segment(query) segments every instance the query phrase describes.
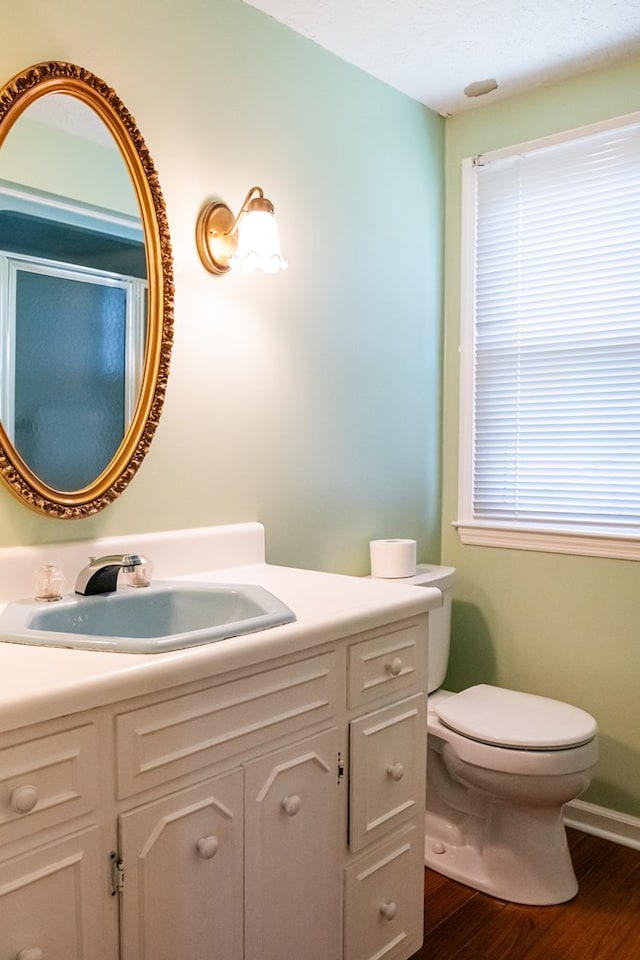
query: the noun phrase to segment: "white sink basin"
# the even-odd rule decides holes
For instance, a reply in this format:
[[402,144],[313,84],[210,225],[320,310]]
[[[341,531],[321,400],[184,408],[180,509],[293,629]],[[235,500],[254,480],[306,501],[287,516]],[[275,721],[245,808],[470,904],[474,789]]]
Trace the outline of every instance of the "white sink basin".
[[261,587],[254,585],[195,583],[158,581],[146,588],[124,587],[113,593],[95,596],[67,595],[52,604],[25,599],[9,603],[0,616],[0,640],[48,646],[132,653],[161,653],[209,643],[262,630],[295,621],[295,614],[277,598]]

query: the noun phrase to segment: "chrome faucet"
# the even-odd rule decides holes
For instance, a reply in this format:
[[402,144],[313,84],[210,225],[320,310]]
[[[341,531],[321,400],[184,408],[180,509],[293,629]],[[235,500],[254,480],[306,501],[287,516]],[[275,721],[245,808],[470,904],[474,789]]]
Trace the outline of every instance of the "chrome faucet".
[[76,580],[75,592],[84,596],[109,593],[116,590],[118,575],[121,569],[131,573],[137,567],[148,562],[143,556],[135,554],[126,554],[122,555],[109,555],[97,558],[90,557],[88,565],[81,570]]

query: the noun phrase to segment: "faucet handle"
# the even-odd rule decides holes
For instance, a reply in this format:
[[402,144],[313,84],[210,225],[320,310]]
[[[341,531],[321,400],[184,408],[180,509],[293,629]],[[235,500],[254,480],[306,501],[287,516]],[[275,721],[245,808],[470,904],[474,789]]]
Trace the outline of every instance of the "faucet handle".
[[60,570],[54,564],[46,563],[36,571],[34,577],[35,599],[41,601],[56,601],[62,598],[62,591],[64,584],[64,577]]
[[154,567],[153,563],[145,557],[138,558],[141,562],[133,566],[128,567],[124,566],[121,576],[121,581],[125,584],[131,587],[146,587],[151,584]]

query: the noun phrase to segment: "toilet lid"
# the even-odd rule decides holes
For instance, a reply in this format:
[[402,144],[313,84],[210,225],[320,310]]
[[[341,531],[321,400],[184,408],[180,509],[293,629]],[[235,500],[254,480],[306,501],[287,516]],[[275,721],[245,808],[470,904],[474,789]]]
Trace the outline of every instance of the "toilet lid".
[[587,742],[595,736],[597,728],[594,719],[585,711],[556,700],[487,685],[477,685],[445,699],[434,707],[441,722],[456,732],[473,739],[493,745],[518,749],[543,750],[568,748]]

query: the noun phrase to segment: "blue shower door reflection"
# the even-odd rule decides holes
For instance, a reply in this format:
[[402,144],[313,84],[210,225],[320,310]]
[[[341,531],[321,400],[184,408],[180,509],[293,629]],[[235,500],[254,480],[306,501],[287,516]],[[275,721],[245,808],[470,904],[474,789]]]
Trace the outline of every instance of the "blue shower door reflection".
[[112,460],[122,441],[126,427],[125,416],[127,310],[127,284],[77,275],[73,277],[20,269],[16,276],[15,389],[15,448],[33,472],[48,486],[59,491],[77,491],[94,482]]

